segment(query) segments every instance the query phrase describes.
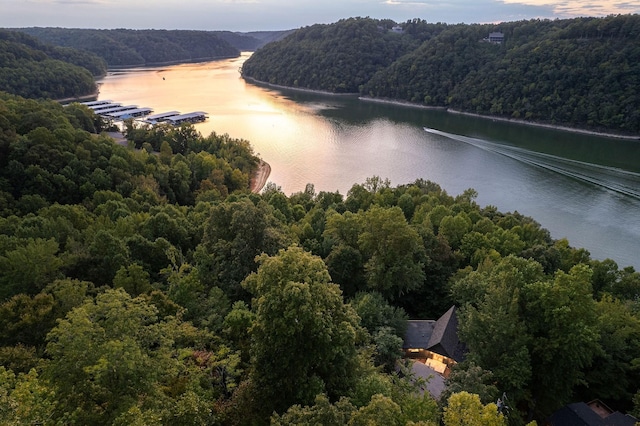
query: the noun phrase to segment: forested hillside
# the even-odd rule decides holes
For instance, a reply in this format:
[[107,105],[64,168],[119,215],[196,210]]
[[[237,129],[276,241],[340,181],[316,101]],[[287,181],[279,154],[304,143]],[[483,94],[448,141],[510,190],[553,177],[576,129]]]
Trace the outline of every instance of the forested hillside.
[[[484,25],[458,25],[434,24],[416,20],[401,24],[402,33],[389,30],[394,23],[366,18],[348,19],[329,25],[316,25],[299,30],[291,36],[255,53],[243,66],[243,75],[268,83],[335,92],[357,92],[365,96],[398,100],[482,114],[591,129],[633,134],[640,133],[640,15],[622,15],[603,18],[581,18],[561,20],[533,20]],[[501,32],[505,37],[503,43],[491,43],[486,40],[491,32]]]
[[[2,94],[0,103],[0,424],[182,425],[305,424],[342,425],[460,425],[507,425],[493,402],[505,391],[511,402],[508,425],[523,425],[530,416],[541,421],[565,403],[600,398],[618,410],[640,410],[640,273],[608,261],[591,260],[587,251],[553,239],[532,218],[477,205],[473,189],[452,197],[435,183],[421,180],[396,187],[376,176],[352,187],[347,194],[316,192],[310,183],[305,191],[287,196],[271,183],[259,195],[248,192],[248,180],[259,162],[248,142],[216,134],[202,136],[191,127],[126,128],[131,147],[119,146],[101,132],[103,123],[88,108],[76,103],[66,107]],[[440,402],[419,390],[404,373],[394,372],[408,318],[437,318],[453,304],[459,307],[460,334],[469,349],[466,362],[456,365]]]
[[282,30],[280,31],[254,31],[241,34],[254,38],[259,41],[254,48],[249,50],[255,50],[271,42],[280,40],[296,30]]
[[248,32],[244,33],[240,32],[222,31],[211,31],[240,51],[254,51],[271,42],[274,41],[280,40],[293,31],[294,30],[284,30],[280,31],[264,31]]
[[414,38],[398,36],[390,31],[393,25],[392,21],[380,21],[369,19],[349,19],[333,25],[315,25],[298,30],[280,41],[268,44],[258,51],[244,63],[242,71],[244,76],[275,84],[340,93],[357,93],[360,87],[371,79],[376,72],[389,66],[400,57],[416,49],[419,44]]
[[[104,59],[110,67],[119,66],[133,66],[150,65],[162,63],[174,63],[210,59],[234,57],[238,56],[241,51],[225,40],[230,34],[220,37],[215,32],[176,30],[136,30],[120,29],[108,30],[86,29],[46,28],[16,28],[39,39],[56,45],[70,47],[94,53]],[[234,35],[232,40],[243,40],[250,45],[254,40],[250,37]]]
[[89,94],[95,91],[94,76],[106,74],[106,64],[95,55],[73,49],[44,44],[33,37],[19,32],[0,30],[0,90],[30,98],[47,98],[58,99]]

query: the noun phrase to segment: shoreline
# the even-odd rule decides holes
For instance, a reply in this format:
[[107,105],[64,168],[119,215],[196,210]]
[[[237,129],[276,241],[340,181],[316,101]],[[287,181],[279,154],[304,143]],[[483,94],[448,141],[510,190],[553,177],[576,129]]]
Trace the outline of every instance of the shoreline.
[[608,133],[558,125],[542,123],[504,117],[493,116],[489,116],[450,109],[446,109],[448,113],[455,114],[464,115],[473,117],[518,124],[544,128],[588,135],[598,136],[621,139],[640,141],[640,136],[635,136],[612,133]]
[[640,141],[640,135],[636,136],[588,130],[572,127],[515,119],[504,117],[473,113],[456,110],[446,107],[430,106],[399,100],[361,96],[357,93],[336,93],[325,91],[292,87],[273,84],[265,82],[246,76],[241,76],[245,81],[259,85],[280,89],[316,94],[335,96],[358,96],[358,100],[365,102],[379,103],[411,108],[435,110],[442,110],[452,114],[456,114],[489,120],[505,122],[568,132],[580,134],[605,137],[619,139],[635,141]]
[[[271,165],[265,161],[261,159],[256,170],[251,178],[250,177],[249,188],[250,192],[257,194],[264,188],[271,173]],[[126,147],[130,145],[123,133],[119,132],[105,132],[103,133],[112,138],[114,143]]]
[[87,101],[98,97],[99,95],[99,86],[100,85],[96,84],[96,88],[94,92],[90,94],[82,95],[74,97],[70,97],[59,99],[55,99],[56,102],[63,104],[76,102]]
[[270,83],[258,80],[248,76],[240,75],[247,82],[262,86],[266,86],[272,88],[288,90],[305,93],[343,97],[352,96],[350,97],[355,97],[360,94],[355,92],[343,93],[337,93],[326,91],[294,87],[275,84]]
[[85,101],[95,99],[100,95],[100,85],[101,83],[96,80],[103,78],[111,72],[116,72],[133,69],[143,68],[147,67],[151,68],[164,66],[199,63],[240,57],[240,55],[235,56],[225,56],[205,58],[196,58],[189,60],[180,60],[161,62],[126,65],[119,65],[115,67],[111,67],[107,65],[107,69],[105,75],[93,76],[96,86],[95,91],[89,94],[79,96],[56,99],[54,100],[62,104]]
[[261,159],[257,169],[254,173],[250,180],[249,188],[252,193],[258,194],[264,188],[271,173],[271,168],[270,164],[265,161]]
[[107,73],[121,71],[123,70],[143,68],[149,67],[149,68],[166,66],[188,64],[194,64],[219,60],[237,58],[241,56],[239,55],[231,55],[221,56],[196,58],[167,61],[155,62],[147,62],[138,64],[112,65],[114,66],[107,65]]
[[364,102],[379,103],[400,106],[404,107],[421,109],[432,110],[437,110],[448,111],[448,107],[431,106],[418,104],[406,101],[395,100],[386,98],[375,98],[362,96],[357,99]]
[[438,110],[442,110],[448,113],[468,116],[487,120],[498,121],[548,129],[588,135],[636,141],[640,141],[640,136],[625,135],[621,134],[602,132],[571,127],[510,118],[497,116],[485,115],[456,110],[446,107],[428,106],[404,101],[400,101],[389,99],[385,99],[365,97],[360,97],[359,100],[366,102],[370,102],[387,104],[411,108]]

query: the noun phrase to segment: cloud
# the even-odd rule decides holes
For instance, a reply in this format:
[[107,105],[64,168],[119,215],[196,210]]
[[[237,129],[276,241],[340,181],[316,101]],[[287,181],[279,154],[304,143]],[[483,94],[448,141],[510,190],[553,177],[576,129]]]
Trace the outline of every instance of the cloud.
[[262,2],[258,0],[221,0],[218,2],[222,3],[233,4],[257,4]]
[[99,6],[113,4],[113,2],[108,0],[28,0],[27,3],[32,3],[48,5],[74,5],[78,4],[97,5],[101,5]]
[[517,4],[551,8],[555,14],[561,17],[586,16],[603,16],[619,14],[627,14],[640,13],[640,1],[634,0],[532,0],[499,0],[505,4]]
[[612,14],[640,13],[640,0],[321,0],[174,0],[0,0],[0,27],[56,26],[78,28],[154,28],[246,31],[289,29],[319,23],[328,23],[355,16],[392,19],[398,23],[417,18],[433,22],[462,23],[480,23],[508,21],[536,18],[568,18],[578,16],[604,16]]
[[54,0],[54,3],[61,4],[77,4],[82,3],[80,4],[97,5],[108,5],[112,4],[112,2],[105,0]]
[[418,1],[396,0],[386,0],[382,3],[389,6],[411,6],[426,7],[430,6],[429,2]]

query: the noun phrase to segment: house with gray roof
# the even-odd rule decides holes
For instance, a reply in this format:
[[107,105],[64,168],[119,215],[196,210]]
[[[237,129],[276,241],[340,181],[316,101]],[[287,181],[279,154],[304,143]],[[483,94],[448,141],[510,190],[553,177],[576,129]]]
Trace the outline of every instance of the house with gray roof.
[[451,366],[464,360],[465,347],[458,337],[458,323],[455,306],[453,306],[437,320],[409,320],[407,324],[407,330],[403,344],[403,350],[407,358],[419,359],[446,377],[450,370]]
[[599,400],[595,400],[588,403],[581,402],[569,404],[555,412],[548,420],[549,426],[634,426],[638,420],[633,416],[612,410]]
[[504,34],[501,32],[491,32],[486,40],[490,42],[491,43],[498,44],[502,44],[504,41]]

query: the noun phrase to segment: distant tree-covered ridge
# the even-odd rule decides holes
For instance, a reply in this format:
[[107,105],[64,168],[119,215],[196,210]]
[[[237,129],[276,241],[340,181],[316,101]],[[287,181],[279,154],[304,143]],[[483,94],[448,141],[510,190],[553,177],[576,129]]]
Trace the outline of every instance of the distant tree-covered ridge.
[[104,59],[110,67],[119,66],[137,66],[164,63],[175,63],[220,58],[236,57],[240,54],[240,50],[225,39],[233,40],[240,45],[248,47],[257,42],[254,38],[238,35],[231,37],[228,33],[223,37],[214,32],[178,30],[138,30],[120,29],[108,30],[86,29],[48,28],[22,28],[18,30],[29,34],[43,41],[57,45],[75,48],[94,53]]
[[243,32],[221,31],[209,31],[226,41],[234,47],[241,51],[254,51],[271,42],[279,40],[285,37],[295,30],[279,30],[275,31],[263,31]]
[[14,31],[0,30],[0,90],[29,98],[51,98],[56,99],[79,96],[93,93],[96,87],[93,76],[101,75],[106,73],[106,65],[104,61],[95,55],[74,49],[46,44],[29,35]]
[[[243,76],[274,84],[335,92],[355,92],[368,97],[397,100],[488,115],[599,130],[633,134],[640,133],[640,15],[620,15],[603,18],[585,18],[507,22],[498,24],[451,25],[414,20],[398,25],[390,21],[380,21],[367,18],[351,18],[328,25],[315,25],[300,29],[293,34],[256,52],[243,66]],[[489,42],[488,37],[491,32],[501,32],[505,39],[500,43]]]
[[[104,58],[110,66],[137,65],[155,62],[183,62],[195,60],[237,56],[240,51],[254,51],[268,43],[283,38],[294,30],[249,32],[213,31],[149,30],[107,30],[41,27],[15,28],[17,30],[34,36],[43,41],[57,45],[77,48],[90,51]],[[166,43],[158,52],[149,51],[158,48],[158,42]],[[221,41],[228,43],[235,51],[229,49],[227,45]]]

